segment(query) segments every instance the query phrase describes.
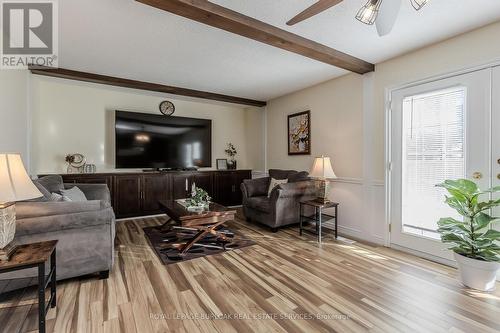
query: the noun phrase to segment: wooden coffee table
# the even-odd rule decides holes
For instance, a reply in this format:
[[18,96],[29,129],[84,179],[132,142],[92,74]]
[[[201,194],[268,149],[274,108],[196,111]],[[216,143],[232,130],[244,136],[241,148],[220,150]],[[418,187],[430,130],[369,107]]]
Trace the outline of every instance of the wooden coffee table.
[[201,211],[191,211],[186,208],[174,200],[160,200],[159,204],[162,210],[169,218],[164,224],[157,228],[163,232],[170,232],[173,230],[195,231],[193,237],[188,240],[173,245],[178,251],[180,256],[184,255],[199,241],[209,234],[215,236],[218,242],[225,248],[225,245],[230,242],[227,234],[216,230],[217,227],[228,221],[234,220],[236,210],[232,210],[222,205],[215,203],[210,203],[208,209]]

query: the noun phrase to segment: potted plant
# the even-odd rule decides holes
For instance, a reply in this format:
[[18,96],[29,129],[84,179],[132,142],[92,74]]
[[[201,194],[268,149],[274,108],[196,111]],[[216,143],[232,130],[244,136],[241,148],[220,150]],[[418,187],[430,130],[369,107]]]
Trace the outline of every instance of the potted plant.
[[226,148],[225,150],[226,156],[227,154],[230,159],[228,162],[228,169],[236,169],[236,164],[235,156],[237,155],[237,151],[233,144],[232,143],[228,143]]
[[211,198],[207,192],[201,188],[196,186],[194,182],[192,186],[191,197],[185,200],[188,205],[188,209],[192,209],[196,210],[201,209],[208,208]]
[[482,192],[474,181],[463,179],[458,180],[448,180],[436,186],[446,189],[450,195],[446,197],[445,202],[463,217],[463,222],[450,217],[440,219],[438,224],[442,242],[453,244],[451,248],[457,261],[462,282],[465,286],[484,291],[494,290],[497,272],[500,266],[500,247],[498,243],[500,239],[500,232],[490,228],[493,221],[500,219],[488,215],[490,209],[500,205],[500,200],[481,201],[479,197],[486,194],[500,192],[500,186]]

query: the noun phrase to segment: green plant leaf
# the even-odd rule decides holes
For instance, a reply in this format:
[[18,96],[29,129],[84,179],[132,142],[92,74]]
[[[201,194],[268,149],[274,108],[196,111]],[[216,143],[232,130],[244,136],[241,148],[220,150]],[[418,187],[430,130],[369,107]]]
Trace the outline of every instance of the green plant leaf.
[[474,219],[474,229],[477,231],[489,226],[492,222],[496,220],[496,218],[494,218],[484,213],[480,213],[476,215]]
[[448,188],[447,190],[451,196],[455,198],[463,204],[466,205],[469,199],[469,198],[460,191],[456,189]]
[[464,216],[468,216],[470,212],[467,206],[459,200],[453,197],[446,197],[445,202],[446,203],[452,208],[458,211],[460,215]]
[[475,248],[480,249],[486,249],[490,248],[493,244],[493,241],[490,239],[485,238],[481,239],[475,240],[474,245]]
[[463,196],[465,196],[469,198],[476,194],[480,193],[478,186],[472,181],[465,179],[459,179],[457,180],[447,180],[441,184],[437,185],[438,187],[442,187],[448,190],[456,191],[460,192]]
[[476,213],[480,213],[481,212],[500,205],[500,199],[496,200],[491,200],[483,202],[481,202],[477,204],[477,208],[475,211]]
[[471,245],[470,240],[468,240],[462,236],[454,233],[447,233],[441,235],[441,240],[446,243],[451,243],[449,242],[455,243],[458,245],[466,245],[470,247]]
[[495,230],[491,229],[485,232],[482,236],[482,238],[486,238],[490,240],[497,241],[495,240],[500,240],[500,231]]

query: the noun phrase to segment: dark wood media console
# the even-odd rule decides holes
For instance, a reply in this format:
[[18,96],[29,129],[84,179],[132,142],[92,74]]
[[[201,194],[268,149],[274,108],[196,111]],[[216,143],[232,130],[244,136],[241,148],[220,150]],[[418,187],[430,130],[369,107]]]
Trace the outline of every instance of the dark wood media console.
[[118,218],[142,216],[157,214],[162,212],[158,203],[159,200],[165,200],[185,198],[190,194],[192,182],[206,190],[214,201],[225,206],[231,206],[242,205],[242,196],[240,185],[244,179],[251,179],[251,170],[229,170],[225,171],[179,171],[157,172],[117,173],[73,174],[62,174],[65,183],[74,183],[107,184],[110,190],[114,211]]

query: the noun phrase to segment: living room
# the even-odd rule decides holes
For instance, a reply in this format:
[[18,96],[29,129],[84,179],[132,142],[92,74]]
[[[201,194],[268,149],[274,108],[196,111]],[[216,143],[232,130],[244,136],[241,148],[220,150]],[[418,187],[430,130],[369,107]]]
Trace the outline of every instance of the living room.
[[[362,331],[491,332],[500,330],[498,278],[500,226],[500,186],[500,47],[495,38],[500,32],[500,4],[492,0],[394,0],[246,1],[165,0],[47,1],[52,11],[52,57],[42,52],[33,64],[20,51],[5,61],[9,48],[3,43],[0,86],[0,332],[89,332]],[[14,7],[17,1],[1,1],[3,13],[33,10],[45,15],[42,7]],[[15,15],[2,24],[4,42],[14,29]],[[29,32],[44,40],[32,25]]]

